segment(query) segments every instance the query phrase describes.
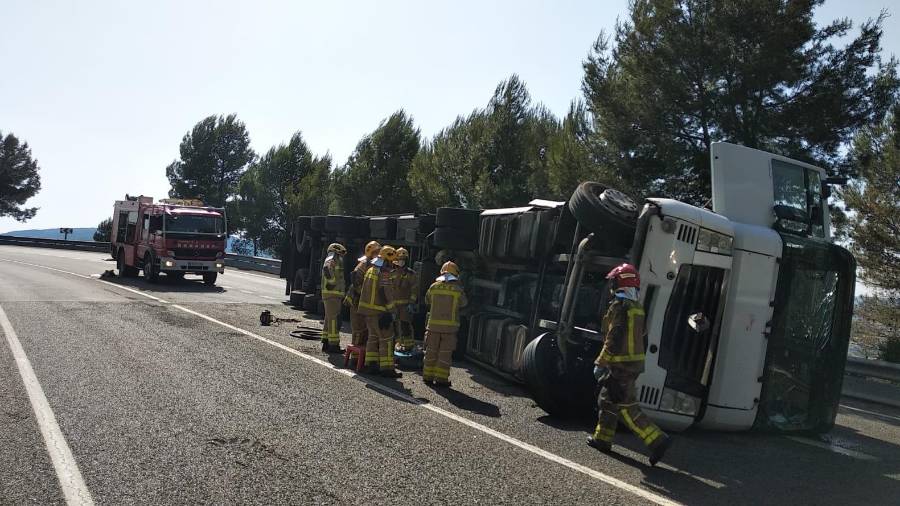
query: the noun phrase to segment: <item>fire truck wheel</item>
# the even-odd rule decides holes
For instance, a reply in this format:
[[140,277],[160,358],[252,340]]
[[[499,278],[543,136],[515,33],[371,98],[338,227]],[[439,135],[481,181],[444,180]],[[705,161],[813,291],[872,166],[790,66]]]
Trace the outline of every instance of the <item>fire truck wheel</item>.
[[213,286],[217,279],[217,272],[207,272],[202,275],[203,279],[203,283],[208,286]]
[[156,283],[159,278],[159,270],[149,252],[144,257],[143,273],[144,277],[148,282],[152,283]]
[[125,265],[125,253],[123,249],[116,255],[118,276],[121,277],[134,277],[137,273],[136,267]]
[[569,201],[568,208],[581,225],[591,232],[600,233],[613,233],[629,240],[633,237],[636,224],[638,208],[635,201],[623,193],[597,182],[584,182],[578,186]]
[[539,336],[528,344],[523,351],[523,371],[525,380],[528,387],[539,407],[552,416],[563,417],[571,417],[577,413],[572,392],[569,388],[562,360],[562,356],[557,345],[555,334],[547,332]]

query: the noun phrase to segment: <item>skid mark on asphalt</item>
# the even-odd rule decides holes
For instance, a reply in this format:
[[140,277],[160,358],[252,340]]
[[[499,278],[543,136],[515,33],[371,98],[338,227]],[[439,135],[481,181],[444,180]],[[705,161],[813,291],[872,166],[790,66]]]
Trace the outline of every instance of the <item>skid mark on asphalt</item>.
[[94,504],[91,494],[88,490],[72,453],[59,426],[30,362],[4,310],[0,306],[0,326],[13,355],[46,446],[67,504],[71,506],[78,505],[90,506]]
[[[190,314],[277,348],[346,376],[362,382],[371,388],[464,425],[542,458],[624,491],[661,506],[681,506],[679,502],[623,481],[533,445],[469,419],[433,405],[404,393],[383,385],[366,377],[359,375],[353,370],[338,368],[330,363],[254,333],[176,304],[170,304],[169,307]],[[168,303],[152,295],[113,283],[83,275],[35,264],[26,264],[97,281],[164,303]]]

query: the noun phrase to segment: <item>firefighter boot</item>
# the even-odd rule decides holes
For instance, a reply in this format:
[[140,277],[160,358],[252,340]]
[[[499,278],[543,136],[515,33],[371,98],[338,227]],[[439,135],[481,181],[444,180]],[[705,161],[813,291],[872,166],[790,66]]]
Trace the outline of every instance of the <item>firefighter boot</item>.
[[586,441],[589,446],[601,452],[608,453],[612,451],[612,447],[611,443],[589,436]]
[[670,436],[664,436],[661,442],[653,448],[651,454],[649,458],[649,462],[651,466],[655,466],[662,458],[671,445],[672,441]]
[[321,342],[321,350],[322,352],[326,352],[329,351],[329,344],[327,339],[323,338]]

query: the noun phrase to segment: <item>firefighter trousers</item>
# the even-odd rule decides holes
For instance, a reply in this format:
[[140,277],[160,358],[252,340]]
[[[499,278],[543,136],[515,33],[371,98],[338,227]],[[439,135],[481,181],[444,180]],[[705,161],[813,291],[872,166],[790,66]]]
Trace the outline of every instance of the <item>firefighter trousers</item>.
[[338,297],[328,297],[323,300],[325,312],[325,317],[323,329],[323,341],[333,346],[338,346],[340,342],[340,330],[341,324],[340,320],[342,307],[342,300]]
[[443,383],[449,382],[449,378],[450,368],[452,364],[452,356],[457,344],[457,335],[456,331],[450,332],[437,332],[426,329],[425,338],[425,344],[426,350],[424,358],[423,371],[423,379],[428,380],[432,380]]
[[[354,345],[365,345],[366,341],[367,329],[366,323],[364,315],[360,314],[357,310],[356,302],[352,302],[349,310],[352,336],[351,343]],[[351,355],[355,357],[355,352]]]
[[637,404],[635,383],[639,374],[628,371],[624,371],[615,367],[610,367],[611,374],[605,383],[600,396],[600,411],[598,423],[592,437],[597,440],[611,443],[615,434],[619,419],[623,420],[628,428],[651,450],[666,440],[668,436],[644,414]]
[[397,339],[397,344],[405,349],[410,349],[415,345],[412,322],[409,314],[405,309],[399,310],[398,318],[395,322],[395,335]]
[[393,339],[393,325],[387,325],[387,328],[380,328],[379,320],[383,315],[365,315],[364,320],[366,324],[368,333],[368,338],[366,342],[366,347],[365,364],[368,366],[373,365],[377,365],[381,371],[387,371],[394,370]]

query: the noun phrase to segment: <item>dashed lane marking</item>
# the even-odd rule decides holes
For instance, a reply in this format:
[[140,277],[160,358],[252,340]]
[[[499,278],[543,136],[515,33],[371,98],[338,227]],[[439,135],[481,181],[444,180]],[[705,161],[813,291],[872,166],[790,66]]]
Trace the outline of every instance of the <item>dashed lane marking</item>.
[[94,504],[91,494],[87,488],[73,455],[58,424],[44,392],[34,372],[31,364],[4,310],[0,306],[0,326],[5,336],[19,371],[43,438],[66,502],[70,506],[88,506]]
[[[461,416],[383,385],[347,369],[338,368],[330,363],[254,333],[227,323],[177,304],[171,304],[170,307],[198,317],[275,347],[338,373],[360,381],[374,389],[464,425],[528,452],[597,480],[661,506],[681,506],[681,503],[631,484],[578,463]],[[160,302],[165,302],[155,296],[98,279],[96,280]],[[90,277],[57,269],[50,269],[88,279],[95,279]],[[38,267],[44,266],[29,264]]]

